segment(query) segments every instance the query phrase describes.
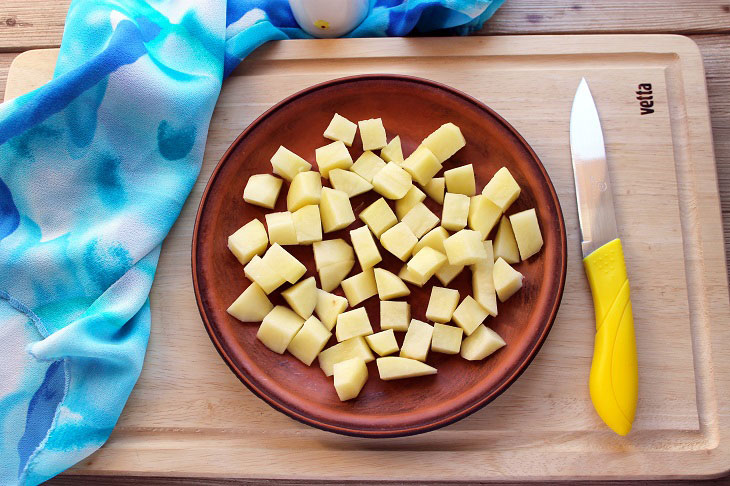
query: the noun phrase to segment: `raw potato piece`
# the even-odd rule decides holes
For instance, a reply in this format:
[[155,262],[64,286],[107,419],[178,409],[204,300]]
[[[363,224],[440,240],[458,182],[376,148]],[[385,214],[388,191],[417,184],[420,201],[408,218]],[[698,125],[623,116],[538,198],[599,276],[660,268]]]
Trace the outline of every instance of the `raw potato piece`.
[[467,224],[470,202],[469,196],[461,194],[455,194],[446,192],[444,199],[442,213],[442,226],[448,230],[457,231],[466,227]]
[[322,186],[320,174],[314,171],[301,172],[295,175],[290,185],[287,195],[287,210],[293,212],[307,205],[318,205],[320,201]]
[[[302,318],[307,319],[312,315],[317,302],[317,290],[314,276],[310,277],[297,283],[288,289],[281,292],[282,296],[292,309]],[[320,351],[318,350],[315,356]]]
[[383,380],[389,380],[409,378],[436,374],[438,370],[426,364],[416,360],[399,357],[383,357],[376,360],[380,378]]
[[439,204],[443,204],[444,200],[445,188],[445,177],[433,177],[427,184],[423,186],[423,188],[427,195]]
[[383,301],[404,296],[410,295],[410,291],[404,282],[396,275],[384,269],[378,268],[373,268],[379,298]]
[[262,262],[270,268],[276,271],[289,283],[296,283],[306,272],[306,267],[293,256],[278,244],[273,244],[267,251],[262,260]]
[[460,149],[465,146],[466,142],[458,126],[451,123],[446,123],[440,127],[423,140],[422,144],[430,149],[441,163],[451,157]]
[[498,297],[501,302],[504,302],[517,292],[522,287],[524,275],[514,269],[502,258],[498,258],[494,264],[493,271],[493,276],[494,286]]
[[391,161],[401,165],[404,160],[402,150],[400,137],[396,136],[382,149],[380,154],[383,160],[387,162]]
[[257,338],[268,348],[276,353],[283,354],[290,343],[299,330],[303,325],[304,321],[301,317],[286,307],[282,306],[276,306],[265,316],[257,332]]
[[409,173],[414,180],[423,186],[427,184],[438,172],[443,167],[434,154],[426,147],[421,144],[402,164],[403,168]]
[[234,317],[243,322],[260,322],[274,308],[266,294],[257,283],[252,282],[228,308],[227,312]]
[[358,124],[362,141],[362,146],[363,150],[374,150],[384,148],[387,144],[386,133],[381,118],[374,118],[376,119],[371,119],[359,121]]
[[497,299],[493,279],[494,254],[491,240],[484,241],[484,247],[487,254],[486,258],[471,266],[472,278],[472,287],[475,300],[493,317],[498,315]]
[[298,172],[309,171],[312,167],[310,163],[301,157],[282,146],[281,145],[271,159],[272,169],[273,173],[278,175],[290,182]]
[[357,174],[348,170],[338,169],[332,169],[329,174],[330,182],[335,189],[345,192],[351,198],[369,191],[373,188],[372,184]]
[[367,269],[373,267],[382,260],[382,256],[381,256],[370,231],[366,225],[350,231],[350,238],[359,262],[362,269]]
[[244,189],[243,198],[246,202],[266,208],[273,209],[279,194],[283,181],[280,179],[269,174],[255,174],[249,178]]
[[294,226],[298,244],[302,245],[309,244],[322,240],[322,232],[320,212],[318,205],[308,205],[299,209],[292,213],[292,219]]
[[313,251],[316,269],[319,270],[324,267],[329,265],[346,261],[354,261],[355,255],[352,247],[340,237],[336,239],[320,241],[313,244]]
[[417,244],[418,240],[409,227],[405,223],[400,222],[383,233],[379,239],[383,247],[402,261],[406,261],[409,257],[413,248]]
[[323,134],[323,137],[335,141],[341,141],[349,147],[352,145],[357,130],[357,126],[355,123],[336,113]]
[[457,306],[460,298],[458,290],[435,286],[432,289],[426,312],[427,319],[439,323],[445,323],[450,321]]
[[407,302],[395,301],[380,301],[380,326],[382,330],[391,329],[395,331],[407,331],[410,321],[410,306]]
[[405,196],[412,184],[411,175],[397,164],[393,162],[388,162],[385,167],[378,172],[373,178],[372,183],[374,190],[383,196],[389,199],[399,199]]
[[363,358],[356,357],[336,364],[334,366],[334,386],[338,396],[341,401],[346,401],[357,397],[368,379],[368,372]]
[[411,258],[407,264],[409,271],[422,281],[425,283],[429,279],[435,274],[437,270],[447,262],[447,257],[442,253],[429,247],[425,247]]
[[375,174],[385,167],[386,162],[371,151],[365,151],[355,162],[350,168],[351,171],[357,174],[371,184]]
[[417,238],[422,237],[439,223],[439,218],[421,202],[417,202],[411,209],[402,219],[401,221],[406,224]]
[[441,226],[438,226],[427,233],[422,237],[413,249],[413,254],[418,253],[423,247],[427,246],[445,254],[443,243],[449,236],[449,234],[447,230]]
[[486,258],[486,252],[479,232],[465,229],[458,232],[448,238],[444,242],[444,247],[450,265],[470,265]]
[[469,196],[474,196],[476,193],[476,187],[474,171],[471,163],[463,166],[448,170],[444,172],[446,190],[451,193],[463,194]]
[[405,281],[417,286],[421,287],[426,283],[422,279],[408,268],[407,264],[404,264],[399,272],[398,277]]
[[386,356],[396,352],[399,348],[392,329],[388,329],[371,335],[365,336],[366,341],[373,351],[375,351],[380,356]]
[[502,347],[506,345],[505,341],[495,332],[481,324],[470,336],[464,339],[461,345],[461,356],[465,359],[472,361],[478,360],[482,360]]
[[454,278],[460,274],[464,267],[464,265],[451,265],[447,262],[437,271],[435,275],[440,282],[444,285],[448,285]]
[[361,337],[357,337],[342,342],[324,350],[318,355],[319,364],[326,376],[332,376],[335,364],[355,357],[360,357],[366,363],[373,361],[375,359],[370,349],[365,340]]
[[337,288],[343,280],[350,272],[354,265],[354,260],[345,260],[340,262],[330,264],[320,268],[318,272],[320,280],[320,285],[323,290],[329,292]]
[[412,185],[404,197],[396,201],[395,208],[397,217],[402,220],[405,215],[417,204],[423,201],[426,196],[417,186]]
[[501,209],[493,203],[484,195],[471,196],[468,217],[468,227],[473,230],[481,232],[482,239],[486,239],[491,231],[499,220],[502,213]]
[[422,321],[416,319],[412,319],[402,345],[400,352],[400,357],[414,359],[420,361],[425,361],[431,344],[433,330],[432,326]]
[[338,316],[349,306],[346,298],[336,295],[320,289],[317,289],[317,302],[315,308],[315,312],[325,327],[330,331],[334,328]]
[[511,204],[517,199],[520,193],[520,188],[519,186],[507,168],[501,167],[483,189],[482,193],[504,212],[508,209]]
[[467,296],[455,310],[452,318],[454,322],[462,328],[467,336],[471,335],[474,331],[487,317],[489,315],[487,311],[478,304],[471,296]]
[[356,309],[342,313],[337,317],[336,332],[337,341],[341,342],[355,337],[368,335],[374,333],[365,308],[361,307]]
[[257,219],[253,219],[228,237],[228,247],[242,265],[246,265],[255,255],[260,255],[264,253],[268,245],[268,236],[264,225]]
[[341,284],[342,288],[349,303],[352,307],[377,294],[377,288],[373,271],[372,269],[367,269],[362,272],[342,281]]
[[259,285],[259,286],[266,294],[270,293],[281,285],[286,281],[275,269],[270,267],[265,264],[263,259],[257,255],[255,255],[244,268],[244,273],[247,278]]
[[268,228],[269,240],[272,245],[276,243],[283,245],[294,245],[298,244],[298,240],[295,229],[292,214],[288,211],[271,213],[265,215],[266,223]]
[[513,264],[518,263],[520,259],[518,248],[512,226],[509,220],[506,216],[502,216],[494,241],[494,253],[495,259],[501,257],[507,262]]
[[537,253],[543,247],[543,240],[537,218],[535,209],[533,208],[514,214],[509,217],[512,228],[519,250],[520,256],[523,261]]
[[463,331],[460,327],[451,326],[439,323],[435,323],[434,328],[431,347],[431,351],[447,354],[458,354],[460,350],[462,342]]
[[334,231],[345,228],[355,221],[355,217],[347,193],[334,189],[324,187],[322,190],[320,205],[320,210],[323,230],[325,233]]
[[359,213],[359,217],[370,229],[375,236],[379,239],[384,232],[394,226],[398,221],[395,215],[387,203],[384,198],[380,198]]
[[325,146],[315,149],[315,157],[321,176],[327,179],[331,170],[336,168],[345,169],[349,169],[353,164],[351,156],[345,144],[341,141],[337,141]]
[[310,316],[304,323],[302,327],[294,337],[287,347],[287,350],[298,359],[309,367],[327,343],[331,336],[331,332],[314,316]]

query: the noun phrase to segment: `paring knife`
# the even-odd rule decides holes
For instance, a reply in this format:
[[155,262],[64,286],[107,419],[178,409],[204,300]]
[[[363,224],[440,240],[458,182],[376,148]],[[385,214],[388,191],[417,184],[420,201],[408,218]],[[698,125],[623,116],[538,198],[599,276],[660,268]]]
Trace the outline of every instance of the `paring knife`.
[[618,233],[603,136],[596,106],[584,77],[575,94],[570,121],[570,142],[582,243],[583,263],[591,289],[595,309],[596,329],[594,352],[589,381],[590,395],[596,411],[604,422],[619,435],[625,435],[631,430],[636,408],[638,392],[638,366],[629,285],[621,242]]

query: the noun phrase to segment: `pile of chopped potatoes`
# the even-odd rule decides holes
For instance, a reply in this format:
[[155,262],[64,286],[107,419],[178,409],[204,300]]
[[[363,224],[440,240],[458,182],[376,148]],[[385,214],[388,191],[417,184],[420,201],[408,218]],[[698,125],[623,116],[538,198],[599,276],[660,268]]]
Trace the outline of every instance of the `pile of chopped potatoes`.
[[[435,374],[437,370],[425,363],[429,352],[460,355],[466,360],[482,360],[506,344],[502,338],[483,323],[490,316],[497,316],[497,299],[503,303],[523,286],[523,275],[511,266],[538,253],[544,244],[534,208],[506,216],[509,206],[519,197],[521,189],[507,168],[499,169],[478,195],[472,164],[451,168],[436,177],[446,161],[467,144],[459,128],[451,122],[443,125],[426,137],[415,151],[404,159],[398,135],[388,142],[381,118],[353,122],[336,113],[323,135],[333,142],[315,150],[318,173],[307,160],[281,146],[271,158],[272,174],[251,175],[243,192],[245,202],[273,210],[285,179],[289,184],[286,200],[288,211],[266,214],[264,224],[255,218],[227,238],[229,249],[244,267],[245,276],[252,282],[227,310],[229,314],[244,322],[261,322],[257,337],[268,349],[281,354],[287,351],[308,366],[317,359],[326,376],[334,376],[334,389],[342,402],[357,397],[368,378],[367,363],[375,359],[380,379],[389,380]],[[433,286],[425,315],[434,324],[410,318],[409,284],[422,288],[434,275],[443,286]],[[306,267],[283,247],[289,245],[312,245],[319,286],[313,276],[305,277]],[[447,285],[467,267],[472,275],[472,295],[463,296]],[[375,332],[365,308],[356,306],[377,295],[380,300],[380,332]],[[383,196],[355,215],[349,199],[372,190]],[[397,275],[378,266],[384,250],[405,262]],[[350,239],[324,239],[324,234],[350,227],[358,218],[365,224],[349,232]],[[364,152],[353,162],[349,149],[359,128]],[[274,306],[267,296],[284,285],[289,286],[280,293],[289,306]],[[443,206],[440,219],[423,202],[427,196]],[[400,350],[394,332],[406,332]],[[325,349],[334,331],[338,343]],[[332,293],[340,286],[345,297]],[[359,272],[349,277],[357,262]],[[487,239],[496,226],[494,240]],[[331,187],[322,186],[323,177]]]

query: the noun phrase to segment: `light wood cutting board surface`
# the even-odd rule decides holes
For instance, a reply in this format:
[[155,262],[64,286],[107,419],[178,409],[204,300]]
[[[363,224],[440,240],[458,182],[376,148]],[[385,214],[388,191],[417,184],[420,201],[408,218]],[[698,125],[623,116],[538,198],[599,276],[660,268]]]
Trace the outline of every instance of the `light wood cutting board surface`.
[[[701,58],[693,42],[678,36],[528,36],[524,37],[286,41],[267,45],[248,58],[225,83],[211,123],[201,176],[163,248],[152,296],[153,329],[143,373],[108,444],[71,471],[78,473],[151,474],[308,479],[473,480],[534,478],[695,477],[717,475],[730,465],[728,394],[730,373],[728,293],[716,177]],[[482,100],[513,124],[537,152],[556,186],[565,216],[569,242],[568,277],[559,316],[542,350],[523,376],[504,394],[483,410],[445,429],[410,438],[379,440],[345,438],[310,428],[282,416],[256,398],[233,376],[215,351],[204,330],[195,305],[190,275],[190,245],[195,212],[207,179],[226,148],[251,121],[281,99],[312,84],[346,75],[379,72],[410,74],[443,82]],[[568,121],[573,95],[582,75],[588,78],[602,119],[619,223],[631,282],[640,367],[640,399],[633,433],[622,439],[604,428],[593,410],[587,390],[594,326],[591,298],[581,264],[578,226],[568,139]],[[9,73],[6,98],[13,97],[51,78],[54,50],[27,52],[16,59]],[[641,83],[652,83],[656,112],[642,116],[635,92]]]

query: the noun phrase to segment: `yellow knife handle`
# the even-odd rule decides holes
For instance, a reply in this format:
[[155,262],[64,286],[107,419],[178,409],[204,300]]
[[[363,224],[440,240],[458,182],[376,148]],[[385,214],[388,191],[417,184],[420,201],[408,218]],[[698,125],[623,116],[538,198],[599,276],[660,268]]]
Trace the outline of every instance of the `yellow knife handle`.
[[638,393],[638,375],[637,356],[629,285],[621,242],[618,238],[605,244],[584,258],[584,265],[593,296],[596,319],[596,332],[593,357],[589,382],[590,394],[595,408],[602,420],[619,435],[625,435],[631,430],[636,408]]

